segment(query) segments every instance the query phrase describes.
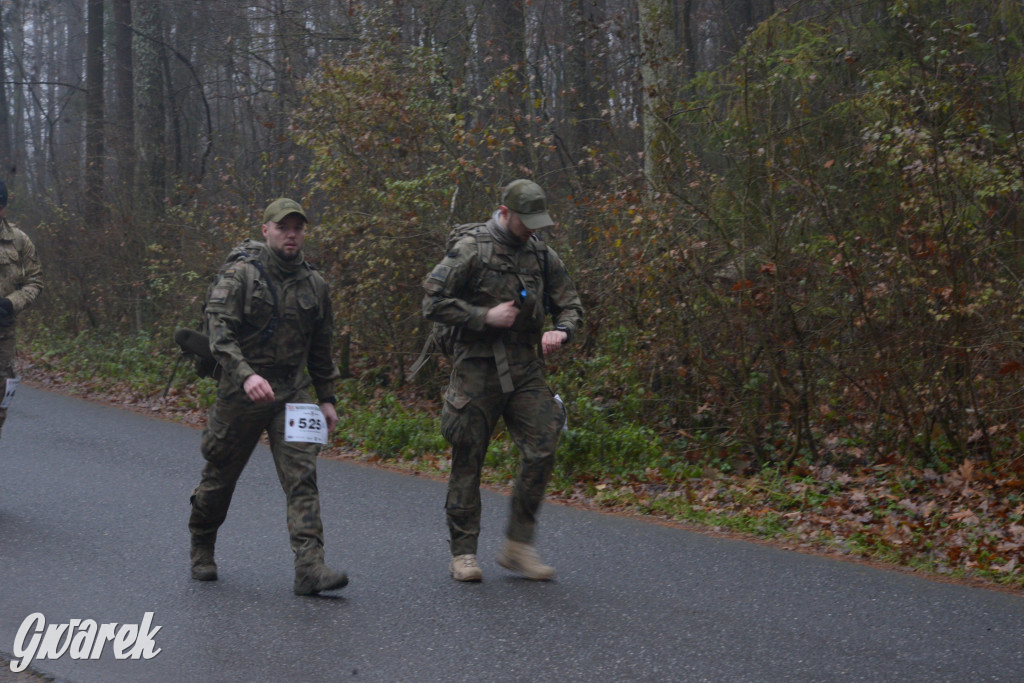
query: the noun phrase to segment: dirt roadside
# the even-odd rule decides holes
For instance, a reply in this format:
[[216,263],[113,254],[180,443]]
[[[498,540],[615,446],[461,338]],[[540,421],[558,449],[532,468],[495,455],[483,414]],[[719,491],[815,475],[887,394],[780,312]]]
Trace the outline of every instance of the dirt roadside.
[[11,669],[11,661],[5,657],[0,656],[0,683],[39,683],[46,682],[51,683],[57,679],[32,671],[30,667],[24,671],[15,673]]

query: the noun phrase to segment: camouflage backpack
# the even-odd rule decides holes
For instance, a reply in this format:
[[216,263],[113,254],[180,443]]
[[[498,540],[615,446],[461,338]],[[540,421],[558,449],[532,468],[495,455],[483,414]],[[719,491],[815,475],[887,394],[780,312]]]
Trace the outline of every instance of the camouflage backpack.
[[[469,288],[476,289],[479,285],[485,271],[491,267],[491,261],[494,251],[493,241],[485,223],[468,223],[454,226],[450,231],[446,243],[446,253],[450,252],[458,241],[469,235],[473,235],[476,239],[479,261],[482,267],[478,269]],[[450,359],[453,354],[458,328],[444,323],[434,322],[419,356],[406,374],[407,381],[412,381],[425,364],[435,350],[440,352],[444,357]],[[543,253],[542,264],[545,282],[547,281],[548,268],[546,247],[538,235],[534,235],[531,239],[535,254]],[[545,294],[545,309],[550,310],[546,292]]]
[[[174,339],[182,350],[182,354],[193,361],[196,374],[201,378],[210,377],[219,378],[220,367],[209,349],[209,333],[206,309],[212,291],[221,278],[232,265],[242,262],[252,264],[267,282],[274,301],[274,313],[267,325],[260,330],[259,334],[266,340],[274,333],[279,317],[277,291],[269,284],[270,280],[259,258],[260,251],[265,248],[264,244],[250,239],[247,239],[232,249],[207,289],[200,313],[200,322],[198,331],[179,327],[175,332]],[[246,292],[253,292],[253,270],[246,268]],[[250,312],[250,302],[247,295],[245,306],[245,314]]]

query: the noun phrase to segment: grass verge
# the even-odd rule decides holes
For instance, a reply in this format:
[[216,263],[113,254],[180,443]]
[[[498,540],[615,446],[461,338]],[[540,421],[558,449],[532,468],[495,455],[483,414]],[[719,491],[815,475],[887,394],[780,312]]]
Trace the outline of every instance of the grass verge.
[[[782,471],[768,468],[752,474],[740,474],[688,449],[685,455],[675,453],[651,429],[629,422],[609,421],[603,411],[583,397],[569,403],[571,428],[564,434],[549,491],[550,497],[565,503],[607,511],[646,516],[769,541],[799,550],[832,553],[884,563],[939,576],[978,581],[1016,591],[1024,591],[1024,463],[1020,459],[1000,468],[966,459],[946,472],[882,464],[840,470],[832,466],[800,465]],[[176,357],[169,344],[144,335],[113,340],[84,334],[69,338],[36,331],[22,345],[22,375],[29,380],[68,393],[162,414],[186,423],[200,424],[216,390],[212,380],[196,381],[189,367],[180,368],[173,381],[168,381]],[[447,445],[439,434],[437,407],[410,393],[405,395],[349,379],[338,389],[341,420],[326,455],[374,462],[395,469],[445,477],[450,467]],[[500,427],[486,454],[483,481],[494,488],[507,489],[515,477],[519,454]]]

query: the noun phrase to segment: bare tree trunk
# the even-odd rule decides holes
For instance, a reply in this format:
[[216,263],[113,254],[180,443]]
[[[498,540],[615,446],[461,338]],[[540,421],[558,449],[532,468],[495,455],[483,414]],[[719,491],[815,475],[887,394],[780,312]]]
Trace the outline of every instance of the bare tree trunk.
[[492,85],[498,75],[511,68],[512,78],[508,81],[504,92],[498,98],[496,104],[506,111],[509,121],[516,122],[513,137],[514,146],[509,154],[508,165],[513,169],[511,178],[529,175],[529,157],[525,151],[527,142],[524,116],[527,98],[525,33],[526,27],[523,0],[492,0],[490,34],[492,66],[487,73],[487,86]]
[[104,201],[104,108],[103,104],[104,96],[103,84],[104,78],[103,30],[104,20],[104,0],[89,0],[87,21],[88,25],[86,63],[86,134],[85,211],[86,223],[91,226],[103,225]]
[[[461,114],[466,111],[468,105],[467,80],[469,76],[467,65],[470,58],[470,34],[472,30],[467,18],[467,10],[465,0],[430,0],[427,10],[428,25],[426,33],[427,46],[441,51],[444,56],[443,75],[448,85],[450,109],[453,113]],[[464,207],[470,194],[470,186],[461,175],[450,202],[450,215],[452,223],[472,220],[463,216]]]
[[114,17],[116,108],[117,131],[115,149],[118,165],[118,177],[121,185],[125,186],[134,176],[135,157],[134,152],[134,99],[132,53],[132,29],[131,0],[113,0],[113,13]]
[[569,155],[577,170],[577,175],[581,177],[586,174],[585,166],[581,165],[587,155],[586,146],[600,143],[600,113],[599,94],[597,86],[598,72],[602,71],[603,59],[597,46],[603,20],[604,0],[571,0],[568,7],[570,24],[571,48],[567,53],[565,67],[566,73],[568,117],[565,136]]
[[[492,20],[491,29],[491,39],[493,46],[493,55],[497,70],[501,70],[506,66],[522,65],[525,61],[525,16],[523,4],[523,0],[493,0],[491,16]],[[522,68],[519,68],[517,78],[521,84],[523,80]]]
[[[163,214],[168,185],[167,171],[166,104],[164,28],[164,8],[161,0],[134,0],[132,12],[134,30],[133,43],[133,72],[135,155],[135,229],[125,238],[128,247],[126,272],[136,271],[145,261],[144,251],[151,232]],[[130,291],[130,304],[137,328],[141,328],[146,297],[142,272],[134,272],[123,291]]]
[[466,9],[464,0],[431,0],[429,15],[431,22],[429,32],[434,46],[444,51],[446,74],[450,83],[455,87],[463,84],[467,76],[466,64],[469,57],[469,35],[471,28],[467,22]]
[[[42,40],[33,45],[33,60],[59,59],[54,78],[47,85],[46,114],[49,131],[40,131],[43,140],[47,141],[49,156],[47,160],[47,184],[55,189],[55,199],[62,204],[71,203],[81,212],[82,188],[78,178],[69,171],[80,168],[83,161],[81,157],[83,124],[85,117],[83,90],[66,93],[61,84],[82,83],[82,57],[88,52],[85,38],[87,34],[82,8],[66,3],[57,5],[53,44],[47,46]],[[26,80],[32,80],[32,69],[28,68],[25,74]],[[29,49],[29,41],[25,40],[25,50]]]
[[133,22],[136,28],[133,44],[135,58],[133,87],[135,95],[135,136],[138,167],[135,180],[137,208],[144,221],[149,221],[158,217],[161,213],[166,190],[166,146],[164,88],[162,53],[162,8],[159,0],[136,0],[133,9]]
[[9,169],[13,166],[9,112],[9,107],[7,93],[7,83],[9,79],[5,59],[7,41],[6,37],[8,18],[4,11],[4,6],[0,6],[0,178],[6,176]]
[[671,151],[668,121],[672,105],[673,83],[677,67],[674,4],[673,0],[638,0],[641,55],[641,74],[643,85],[643,103],[642,112],[644,159],[644,171],[650,191],[659,191],[664,188]]
[[[10,149],[11,157],[9,170],[12,175],[24,169],[25,182],[30,182],[32,178],[28,171],[26,161],[28,157],[29,140],[38,141],[33,139],[30,124],[26,120],[26,87],[19,87],[11,93],[13,117],[10,121]],[[22,16],[26,6],[22,0],[15,0],[9,4],[8,22],[5,28],[7,35],[7,44],[15,60],[10,66],[10,73],[18,81],[25,81],[25,23]],[[44,150],[41,154],[37,151],[37,156],[45,158],[46,154]],[[39,163],[35,167],[40,171],[43,164]],[[43,147],[36,145],[35,150],[40,151]]]
[[691,79],[696,75],[697,69],[697,48],[693,25],[693,20],[694,0],[682,0],[679,32],[682,37],[682,41],[687,69],[687,80]]

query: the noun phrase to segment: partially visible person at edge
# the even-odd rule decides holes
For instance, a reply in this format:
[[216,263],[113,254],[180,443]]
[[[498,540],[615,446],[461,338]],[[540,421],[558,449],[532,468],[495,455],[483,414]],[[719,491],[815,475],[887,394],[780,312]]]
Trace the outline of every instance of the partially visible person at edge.
[[[532,580],[549,580],[555,576],[554,567],[544,564],[534,546],[538,512],[551,474],[565,412],[546,382],[542,355],[557,351],[574,337],[582,322],[583,309],[574,285],[560,257],[533,234],[553,225],[541,186],[521,178],[504,187],[500,206],[477,235],[472,232],[461,239],[424,280],[423,314],[426,319],[455,327],[453,366],[441,417],[441,433],[452,446],[452,461],[445,507],[450,538],[450,574],[457,581],[480,581],[483,575],[477,559],[481,512],[480,481],[482,465],[497,419],[502,418],[521,455],[504,541],[495,559],[499,565]],[[482,263],[477,242],[482,238],[494,243],[488,263]],[[548,311],[555,327],[543,332]]]
[[[16,321],[20,313],[35,300],[42,289],[41,268],[33,243],[26,234],[8,222],[6,217],[8,197],[7,185],[0,179],[0,390],[5,389],[7,380],[16,378]],[[6,420],[7,408],[0,408],[0,431]]]
[[282,197],[266,207],[262,231],[265,241],[255,259],[237,261],[225,268],[210,293],[206,308],[211,350],[221,369],[215,404],[210,408],[200,447],[205,463],[201,481],[191,496],[191,578],[205,582],[217,579],[214,549],[218,530],[225,519],[236,483],[263,432],[267,434],[277,473],[286,497],[286,516],[295,569],[294,594],[311,595],[344,587],[348,581],[346,574],[326,567],[316,468],[319,444],[285,441],[285,416],[287,403],[312,403],[309,386],[315,391],[329,434],[337,424],[334,387],[340,374],[332,359],[332,309],[325,280],[302,256],[308,218],[298,202]]

